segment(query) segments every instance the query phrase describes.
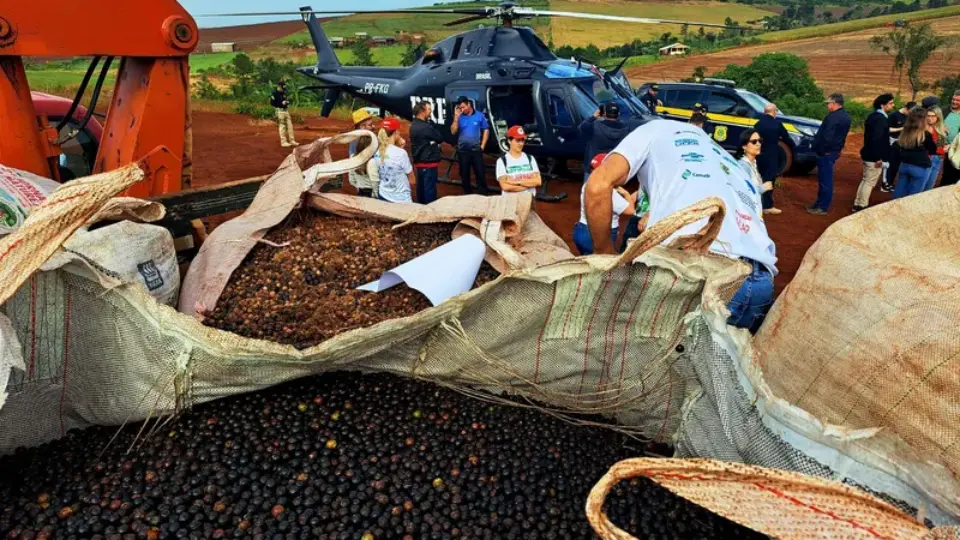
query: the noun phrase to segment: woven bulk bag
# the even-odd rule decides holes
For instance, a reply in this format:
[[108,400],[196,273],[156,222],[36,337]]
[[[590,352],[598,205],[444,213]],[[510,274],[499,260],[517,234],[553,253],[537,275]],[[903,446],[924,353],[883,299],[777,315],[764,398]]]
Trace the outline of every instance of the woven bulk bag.
[[605,540],[635,540],[634,536],[614,525],[602,510],[609,491],[619,482],[631,478],[646,477],[675,494],[712,512],[751,529],[782,540],[838,539],[953,540],[960,538],[957,527],[939,527],[931,530],[920,522],[891,505],[855,488],[840,483],[790,472],[740,464],[702,459],[662,459],[636,458],[622,461],[613,466],[591,491],[586,506],[587,517],[597,534]]

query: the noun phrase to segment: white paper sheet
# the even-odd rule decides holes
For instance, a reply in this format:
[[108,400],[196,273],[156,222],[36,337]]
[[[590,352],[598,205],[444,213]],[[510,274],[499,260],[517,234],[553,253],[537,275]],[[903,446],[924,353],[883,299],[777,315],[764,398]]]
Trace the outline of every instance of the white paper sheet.
[[470,290],[475,280],[486,251],[483,241],[472,235],[466,234],[431,251],[384,273],[379,280],[359,286],[358,290],[380,292],[401,283],[405,283],[410,287],[424,294],[433,305],[438,305],[447,299]]

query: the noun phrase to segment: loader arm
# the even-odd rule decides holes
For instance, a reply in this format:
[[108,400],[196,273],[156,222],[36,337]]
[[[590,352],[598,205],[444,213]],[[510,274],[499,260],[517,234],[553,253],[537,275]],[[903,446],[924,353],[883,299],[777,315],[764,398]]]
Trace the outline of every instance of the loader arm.
[[94,173],[110,171],[138,161],[159,146],[164,146],[179,159],[127,190],[126,195],[146,198],[179,191],[189,180],[189,84],[188,56],[196,48],[199,32],[195,21],[176,0],[151,0],[145,3],[126,0],[98,0],[94,2],[78,2],[74,0],[46,0],[41,6],[27,1],[4,2],[0,9],[0,115],[4,122],[0,133],[0,163],[58,180],[59,135],[42,116],[38,118],[25,74],[23,58],[81,57],[114,57],[120,64],[94,168]]

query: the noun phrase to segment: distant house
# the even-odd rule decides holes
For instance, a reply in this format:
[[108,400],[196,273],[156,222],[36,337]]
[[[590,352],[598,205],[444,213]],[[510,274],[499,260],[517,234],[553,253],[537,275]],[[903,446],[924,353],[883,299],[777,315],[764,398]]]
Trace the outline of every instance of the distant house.
[[371,40],[374,45],[391,45],[396,43],[396,38],[392,36],[374,36]]
[[217,53],[218,52],[236,52],[236,43],[232,42],[223,42],[219,43],[211,43],[211,52]]
[[356,32],[355,34],[355,38],[359,40],[365,40],[369,37],[367,32]]
[[680,43],[676,43],[663,47],[659,49],[659,56],[667,56],[684,55],[688,53],[690,48],[687,46]]
[[330,37],[328,41],[334,47],[343,47],[345,43],[345,39],[342,37]]

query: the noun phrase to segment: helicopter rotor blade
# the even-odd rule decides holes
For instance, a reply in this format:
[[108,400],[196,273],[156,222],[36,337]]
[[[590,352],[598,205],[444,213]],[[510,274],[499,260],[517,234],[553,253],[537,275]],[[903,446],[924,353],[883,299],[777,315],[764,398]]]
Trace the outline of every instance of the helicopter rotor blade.
[[620,16],[586,13],[560,11],[542,10],[538,10],[523,8],[516,8],[513,14],[523,17],[534,16],[565,17],[586,19],[603,20],[649,24],[672,24],[724,28],[742,30],[749,30],[750,28],[728,25],[717,23],[709,23],[675,20]]
[[471,22],[486,19],[490,16],[486,14],[477,14],[457,19],[443,24],[443,26],[454,26]]
[[294,16],[299,17],[311,15],[324,16],[341,16],[371,14],[461,14],[473,15],[487,14],[487,10],[473,9],[405,9],[401,10],[356,10],[322,11],[311,10],[303,11],[246,12],[224,13],[212,13],[191,15],[195,18],[214,17],[252,17],[275,16]]

